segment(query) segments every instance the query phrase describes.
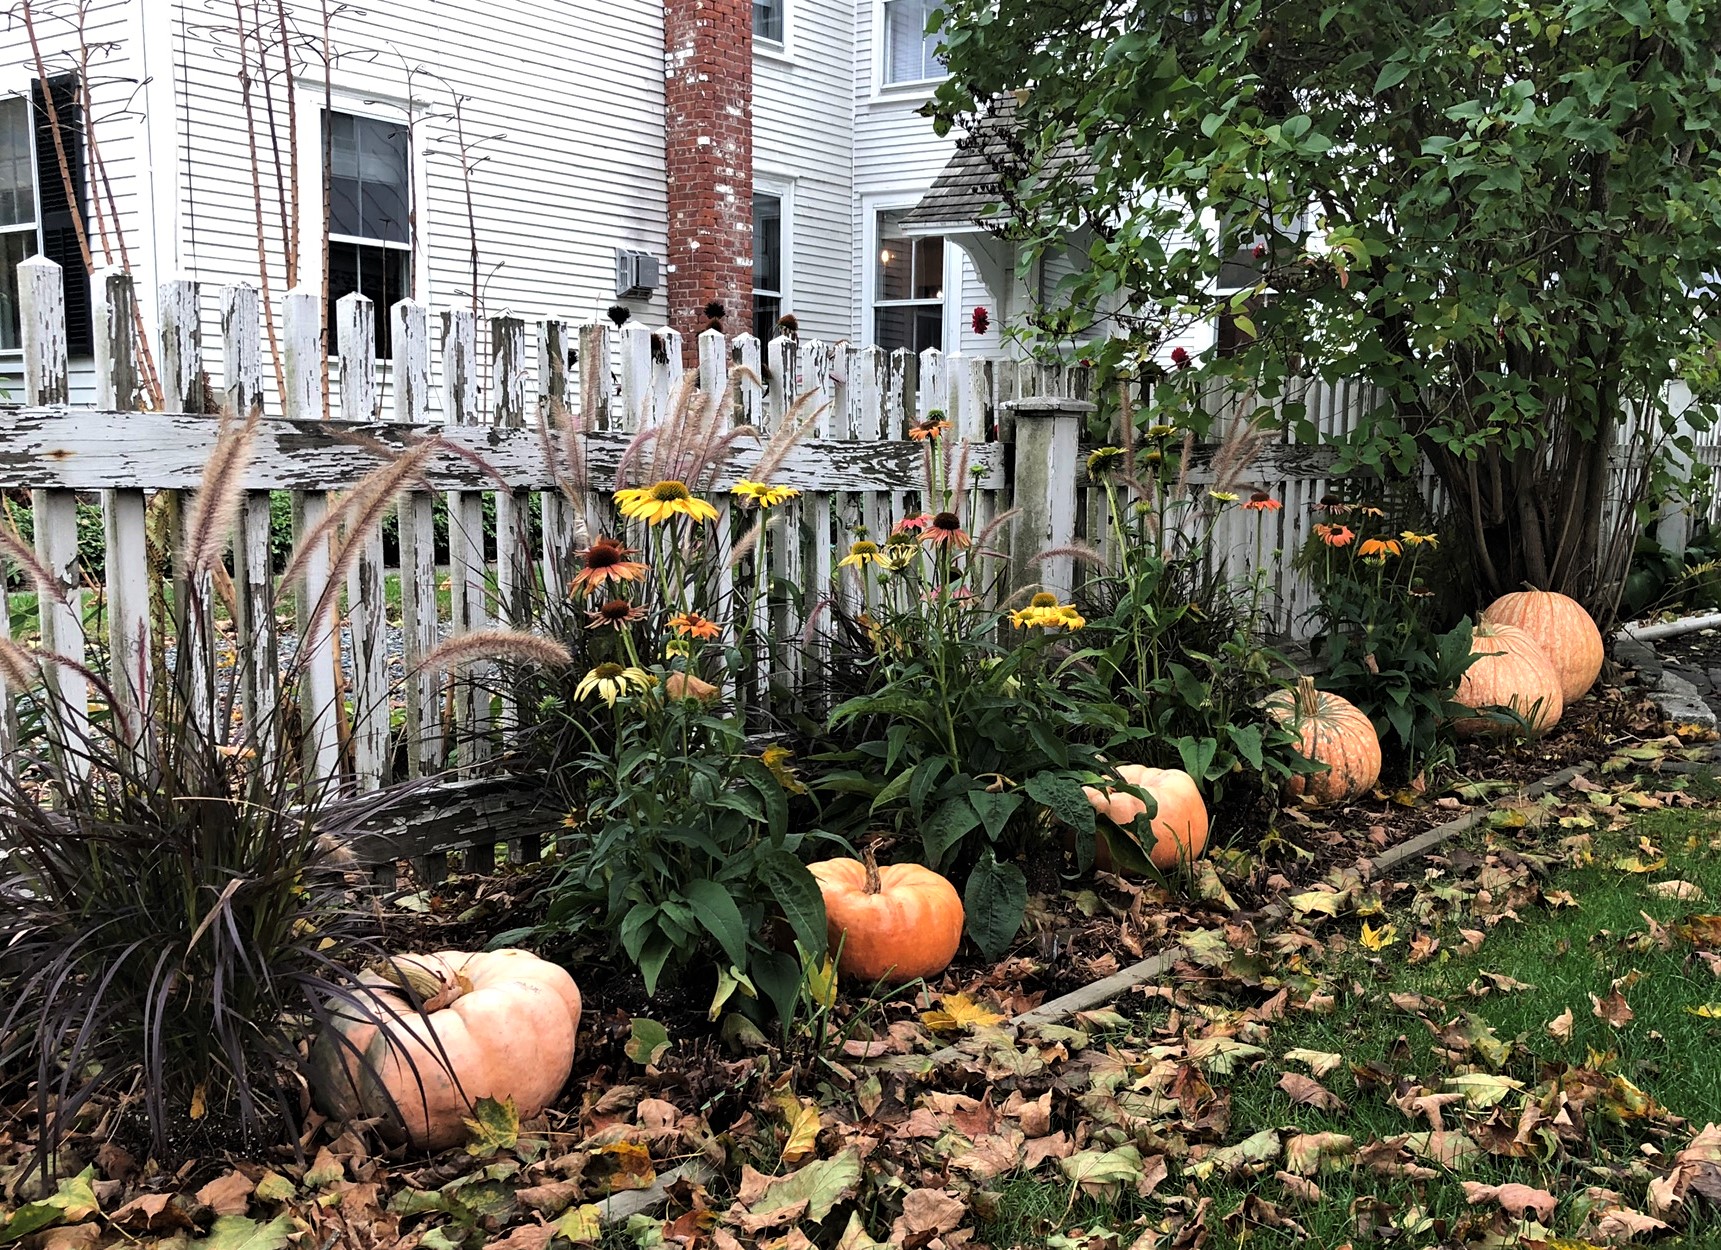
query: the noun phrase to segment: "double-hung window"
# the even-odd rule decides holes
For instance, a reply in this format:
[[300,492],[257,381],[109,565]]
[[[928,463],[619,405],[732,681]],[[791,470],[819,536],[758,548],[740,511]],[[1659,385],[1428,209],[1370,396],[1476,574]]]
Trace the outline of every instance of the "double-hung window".
[[783,196],[756,190],[753,200],[753,333],[761,342],[767,342],[776,335],[776,324],[783,312],[784,278],[783,251]]
[[900,224],[904,210],[879,212],[877,219],[877,246],[873,301],[873,343],[886,350],[905,348],[917,353],[928,348],[943,348],[945,240],[938,236],[904,236]]
[[412,228],[409,129],[405,123],[334,112],[326,115],[331,178],[329,216],[329,332],[334,343],[336,302],[343,296],[356,291],[374,300],[378,358],[392,357],[390,307],[411,294],[412,262]]
[[890,86],[940,79],[947,76],[946,66],[936,52],[940,37],[927,33],[928,22],[941,0],[882,0],[883,84]]

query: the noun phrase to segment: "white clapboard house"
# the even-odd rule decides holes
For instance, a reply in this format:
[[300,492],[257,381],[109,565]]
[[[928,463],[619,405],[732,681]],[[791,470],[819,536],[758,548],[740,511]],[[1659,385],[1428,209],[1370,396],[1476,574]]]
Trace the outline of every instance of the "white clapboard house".
[[972,219],[939,222],[949,202],[922,204],[956,149],[917,114],[943,73],[925,25],[936,0],[516,0],[503,6],[454,0],[221,0],[32,0],[0,14],[0,401],[20,399],[18,261],[39,252],[65,266],[74,403],[90,400],[90,273],[112,264],[130,269],[146,299],[169,277],[202,282],[205,356],[219,355],[219,286],[265,282],[273,309],[290,286],[322,291],[331,299],[356,290],[375,299],[384,377],[389,355],[386,308],[405,295],[436,308],[471,307],[481,329],[490,315],[589,321],[619,304],[650,325],[674,325],[691,345],[712,299],[726,305],[725,329],[770,335],[780,314],[793,313],[803,335],[864,346],[990,353],[1007,349],[1001,332],[1025,296]]

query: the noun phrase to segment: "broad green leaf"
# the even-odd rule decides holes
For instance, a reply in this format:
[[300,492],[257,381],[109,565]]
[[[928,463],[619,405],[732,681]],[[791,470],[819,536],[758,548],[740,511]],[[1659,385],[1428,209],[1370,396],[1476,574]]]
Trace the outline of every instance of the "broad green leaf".
[[233,1215],[217,1217],[206,1239],[196,1243],[200,1250],[284,1250],[299,1231],[298,1224],[290,1217],[283,1214],[266,1223],[260,1223],[245,1216]]
[[852,1195],[860,1180],[861,1166],[858,1152],[852,1147],[834,1158],[809,1162],[789,1175],[773,1179],[752,1208],[752,1216],[757,1217],[795,1206],[804,1200],[807,1205],[803,1219],[814,1224],[823,1222],[837,1203]]
[[686,885],[683,892],[700,924],[717,940],[731,963],[743,967],[747,961],[747,925],[730,891],[716,882],[709,880],[695,880]]
[[1041,772],[1029,777],[1021,788],[1030,798],[1047,808],[1058,821],[1077,830],[1093,830],[1095,823],[1095,812],[1079,782],[1067,774],[1048,772]]
[[823,953],[827,941],[827,920],[822,892],[809,870],[795,855],[777,848],[761,848],[756,854],[756,869],[759,877],[770,890],[799,943],[813,954]]
[[602,1235],[602,1211],[597,1205],[588,1203],[573,1207],[563,1213],[554,1226],[556,1236],[567,1240],[577,1245],[598,1243]]
[[995,960],[1001,957],[1014,940],[1020,928],[1027,904],[1028,893],[1025,875],[1016,864],[999,862],[991,847],[987,847],[969,875],[964,892],[965,931],[987,959]]
[[1059,1161],[1060,1172],[1076,1187],[1091,1195],[1099,1195],[1112,1185],[1132,1183],[1143,1175],[1143,1161],[1139,1152],[1132,1144],[1109,1150],[1087,1150],[1075,1153]]
[[646,1066],[654,1065],[668,1050],[670,1043],[669,1034],[664,1026],[654,1021],[641,1017],[634,1017],[631,1022],[630,1038],[624,1047],[626,1055],[636,1063]]

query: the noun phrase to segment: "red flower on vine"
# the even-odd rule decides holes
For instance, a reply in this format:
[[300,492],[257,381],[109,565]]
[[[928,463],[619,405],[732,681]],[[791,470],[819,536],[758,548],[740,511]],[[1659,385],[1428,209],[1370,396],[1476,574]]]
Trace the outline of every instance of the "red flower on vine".
[[976,306],[972,312],[971,322],[973,331],[976,335],[984,335],[988,332],[990,319],[989,310],[984,306]]
[[1192,363],[1192,358],[1189,352],[1183,347],[1174,347],[1170,354],[1171,361],[1177,369],[1187,369]]

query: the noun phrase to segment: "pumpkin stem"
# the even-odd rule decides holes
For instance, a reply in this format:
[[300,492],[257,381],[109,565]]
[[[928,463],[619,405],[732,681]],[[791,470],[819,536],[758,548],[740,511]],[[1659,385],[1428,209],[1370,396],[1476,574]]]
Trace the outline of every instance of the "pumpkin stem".
[[870,845],[863,849],[863,862],[866,872],[865,892],[870,895],[876,895],[882,892],[882,884],[874,850]]
[[440,1010],[458,999],[471,989],[471,984],[464,975],[445,977],[422,965],[402,957],[392,957],[380,962],[376,971],[394,984],[410,990],[427,1012]]
[[1318,708],[1318,693],[1314,678],[1308,675],[1302,675],[1297,678],[1295,699],[1298,718],[1305,719],[1316,715]]

